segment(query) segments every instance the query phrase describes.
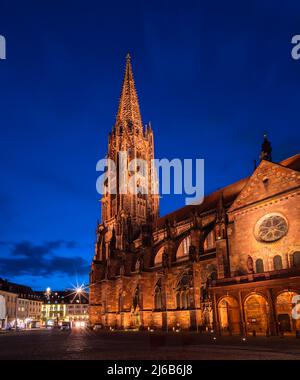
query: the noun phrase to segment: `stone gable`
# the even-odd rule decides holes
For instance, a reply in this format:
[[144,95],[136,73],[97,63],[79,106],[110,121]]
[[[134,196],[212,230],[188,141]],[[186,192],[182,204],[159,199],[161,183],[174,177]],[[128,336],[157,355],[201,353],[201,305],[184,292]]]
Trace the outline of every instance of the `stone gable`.
[[236,199],[228,211],[231,212],[260,201],[300,186],[300,173],[296,171],[268,161],[262,161]]

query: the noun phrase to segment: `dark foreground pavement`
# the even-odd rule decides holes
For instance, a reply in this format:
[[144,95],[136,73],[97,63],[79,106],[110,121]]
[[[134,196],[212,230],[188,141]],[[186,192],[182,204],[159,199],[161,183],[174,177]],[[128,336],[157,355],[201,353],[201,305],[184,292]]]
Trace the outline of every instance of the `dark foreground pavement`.
[[0,359],[58,359],[62,360],[75,359],[95,359],[99,360],[136,359],[167,360],[220,359],[271,359],[276,360],[281,359],[300,360],[300,339],[289,337],[280,338],[274,337],[267,338],[263,337],[249,338],[244,342],[238,337],[222,337],[214,341],[212,336],[201,335],[194,333],[171,333],[125,332],[105,332],[75,329],[71,331],[45,330],[11,332],[0,334]]

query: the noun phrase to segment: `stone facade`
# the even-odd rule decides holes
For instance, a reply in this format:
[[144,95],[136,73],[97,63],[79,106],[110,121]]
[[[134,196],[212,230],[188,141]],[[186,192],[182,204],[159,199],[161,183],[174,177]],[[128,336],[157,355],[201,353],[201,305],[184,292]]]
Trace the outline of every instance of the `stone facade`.
[[[90,324],[123,329],[194,329],[225,334],[267,334],[292,333],[299,329],[299,320],[292,318],[292,312],[299,307],[295,303],[300,292],[300,171],[300,154],[278,164],[271,161],[271,146],[265,135],[260,157],[262,161],[250,176],[213,193],[205,197],[202,204],[195,206],[187,206],[159,219],[159,195],[112,195],[108,192],[102,198],[102,223],[97,226],[97,238],[90,276]],[[129,156],[142,157],[148,161],[154,157],[153,132],[151,127],[143,128],[132,73],[130,59],[127,58],[126,69],[115,126],[109,138],[108,155],[115,161],[119,150],[126,150]],[[149,184],[156,177],[150,176]]]

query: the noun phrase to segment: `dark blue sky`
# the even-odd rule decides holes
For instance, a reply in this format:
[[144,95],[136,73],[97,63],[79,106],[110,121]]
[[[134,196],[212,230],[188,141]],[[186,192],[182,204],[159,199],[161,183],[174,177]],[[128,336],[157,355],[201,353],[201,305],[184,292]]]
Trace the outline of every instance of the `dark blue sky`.
[[[93,255],[94,231],[100,213],[95,184],[97,176],[94,165],[106,152],[107,136],[113,125],[123,76],[126,52],[131,52],[134,73],[144,123],[151,120],[155,134],[156,158],[205,158],[205,191],[210,192],[248,175],[253,167],[253,159],[258,157],[263,133],[267,131],[273,145],[273,159],[278,161],[299,152],[299,111],[300,61],[291,60],[291,37],[300,33],[300,1],[129,1],[28,1],[0,0],[0,33],[7,39],[7,61],[0,61],[0,110],[1,114],[0,165],[1,178],[0,201],[0,276],[28,284],[37,289],[46,287],[63,288],[77,281],[87,281],[88,266]],[[161,199],[161,214],[166,213],[182,206],[185,200],[179,196]]]

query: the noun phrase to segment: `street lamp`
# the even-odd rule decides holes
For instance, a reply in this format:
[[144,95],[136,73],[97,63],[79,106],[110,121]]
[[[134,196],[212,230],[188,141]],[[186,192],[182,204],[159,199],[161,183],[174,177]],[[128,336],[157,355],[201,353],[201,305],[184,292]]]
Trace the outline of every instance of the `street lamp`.
[[82,287],[77,287],[75,290],[76,294],[81,294],[83,290]]

